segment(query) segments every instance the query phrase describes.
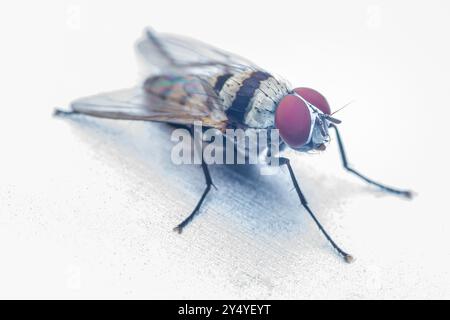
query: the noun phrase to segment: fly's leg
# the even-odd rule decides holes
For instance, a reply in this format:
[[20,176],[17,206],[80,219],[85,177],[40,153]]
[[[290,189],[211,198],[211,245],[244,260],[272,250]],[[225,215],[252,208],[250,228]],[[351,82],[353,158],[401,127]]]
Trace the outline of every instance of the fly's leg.
[[409,198],[412,198],[413,194],[410,190],[401,190],[397,189],[378,183],[373,180],[368,178],[360,173],[349,166],[341,137],[338,128],[333,124],[331,124],[330,127],[334,128],[337,138],[339,149],[341,155],[342,163],[345,169],[350,172],[354,174],[368,183],[376,186],[387,192],[388,192]]
[[286,158],[282,157],[279,160],[280,167],[282,165],[286,165],[289,171],[290,176],[301,203],[304,208],[305,208],[312,218],[320,230],[333,247],[344,259],[348,263],[353,262],[354,258],[349,254],[342,250],[333,240],[320,223],[312,211],[309,207],[306,199],[301,190],[289,161],[290,160]]
[[[194,217],[198,212],[200,208],[211,188],[213,186],[215,187],[212,181],[211,175],[210,174],[209,169],[202,156],[201,158],[202,162],[201,164],[203,172],[205,177],[206,187],[200,199],[191,214],[186,218],[178,225],[172,230],[179,232],[177,233],[181,233],[184,227],[190,223]],[[194,144],[196,142],[191,131],[191,134],[194,140]]]
[[207,164],[202,160],[202,167],[205,177],[206,183],[206,187],[200,199],[191,214],[186,218],[177,226],[173,230],[181,233],[184,227],[190,223],[194,217],[198,212],[206,196],[209,192],[211,188],[213,185],[212,181]]

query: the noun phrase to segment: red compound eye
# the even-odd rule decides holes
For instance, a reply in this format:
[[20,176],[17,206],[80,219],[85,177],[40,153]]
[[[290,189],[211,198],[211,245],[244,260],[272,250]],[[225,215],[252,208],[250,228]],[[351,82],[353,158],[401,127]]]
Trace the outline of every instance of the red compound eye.
[[319,109],[324,113],[329,115],[331,114],[331,110],[329,105],[326,99],[322,94],[317,91],[313,89],[304,87],[300,87],[293,90],[307,101]]
[[307,143],[311,128],[311,118],[309,110],[305,102],[297,96],[291,95],[286,95],[280,102],[275,113],[275,125],[279,132],[282,139],[292,148],[298,148]]

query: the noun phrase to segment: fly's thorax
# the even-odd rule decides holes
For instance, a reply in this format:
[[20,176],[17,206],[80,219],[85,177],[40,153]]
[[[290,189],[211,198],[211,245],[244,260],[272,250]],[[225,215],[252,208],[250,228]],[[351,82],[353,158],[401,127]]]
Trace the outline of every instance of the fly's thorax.
[[289,91],[288,86],[274,77],[270,74],[264,71],[249,69],[234,74],[228,73],[217,75],[212,84],[221,100],[223,110],[226,114],[230,122],[230,126],[237,127],[264,128],[274,127],[274,113],[278,103]]
[[286,84],[285,84],[271,76],[266,80],[262,81],[259,86],[250,102],[249,108],[245,118],[245,122],[248,126],[258,128],[258,127],[265,128],[272,127],[274,126],[275,112],[277,106],[280,100],[286,95],[287,95],[289,90]]

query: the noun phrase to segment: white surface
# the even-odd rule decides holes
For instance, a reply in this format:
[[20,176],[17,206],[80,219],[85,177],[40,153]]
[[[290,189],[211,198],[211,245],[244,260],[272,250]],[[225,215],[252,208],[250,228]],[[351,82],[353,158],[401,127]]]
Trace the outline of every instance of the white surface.
[[[406,2],[364,1],[302,3],[282,1],[255,4],[248,2],[150,1],[63,1],[31,2],[19,1],[3,5],[0,16],[2,41],[0,142],[2,147],[0,174],[0,298],[45,298],[450,298],[450,270],[448,190],[448,142],[450,49],[448,39],[450,9],[447,1]],[[296,84],[321,89],[335,109],[353,99],[357,101],[339,115],[350,162],[361,171],[388,184],[411,188],[420,194],[412,202],[381,193],[342,171],[335,143],[321,155],[292,155],[295,169],[311,206],[337,242],[358,258],[354,264],[346,265],[332,250],[298,202],[286,172],[276,177],[263,177],[251,168],[214,167],[211,172],[219,191],[212,191],[201,213],[181,236],[171,230],[191,210],[205,187],[200,167],[178,167],[170,163],[170,129],[164,125],[81,119],[69,121],[50,118],[53,107],[67,105],[73,98],[132,85],[137,77],[132,45],[146,24],[161,30],[190,35],[247,57]]]

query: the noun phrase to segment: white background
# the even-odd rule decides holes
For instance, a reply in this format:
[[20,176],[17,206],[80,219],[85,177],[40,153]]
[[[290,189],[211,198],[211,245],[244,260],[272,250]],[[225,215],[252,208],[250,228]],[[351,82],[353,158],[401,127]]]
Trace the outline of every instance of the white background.
[[[448,1],[217,1],[18,1],[3,3],[0,12],[1,57],[0,170],[0,298],[450,298],[450,212],[448,208],[449,148],[448,141],[450,48],[448,39],[450,8]],[[213,167],[212,176],[219,190],[211,192],[202,212],[180,237],[171,228],[191,211],[204,188],[201,169],[194,166],[179,167],[170,163],[170,128],[163,125],[78,118],[72,121],[51,118],[55,106],[66,106],[77,97],[134,85],[138,76],[132,44],[148,24],[159,30],[188,35],[237,53],[286,78],[295,86],[310,86],[323,92],[334,109],[352,100],[356,101],[338,115],[350,162],[366,174],[388,184],[413,189],[419,195],[411,201],[382,193],[342,171],[335,142],[324,153],[313,155],[289,154],[310,205],[337,242],[358,259],[348,266],[332,250],[299,203],[286,172],[274,177],[261,177],[255,168]]]

